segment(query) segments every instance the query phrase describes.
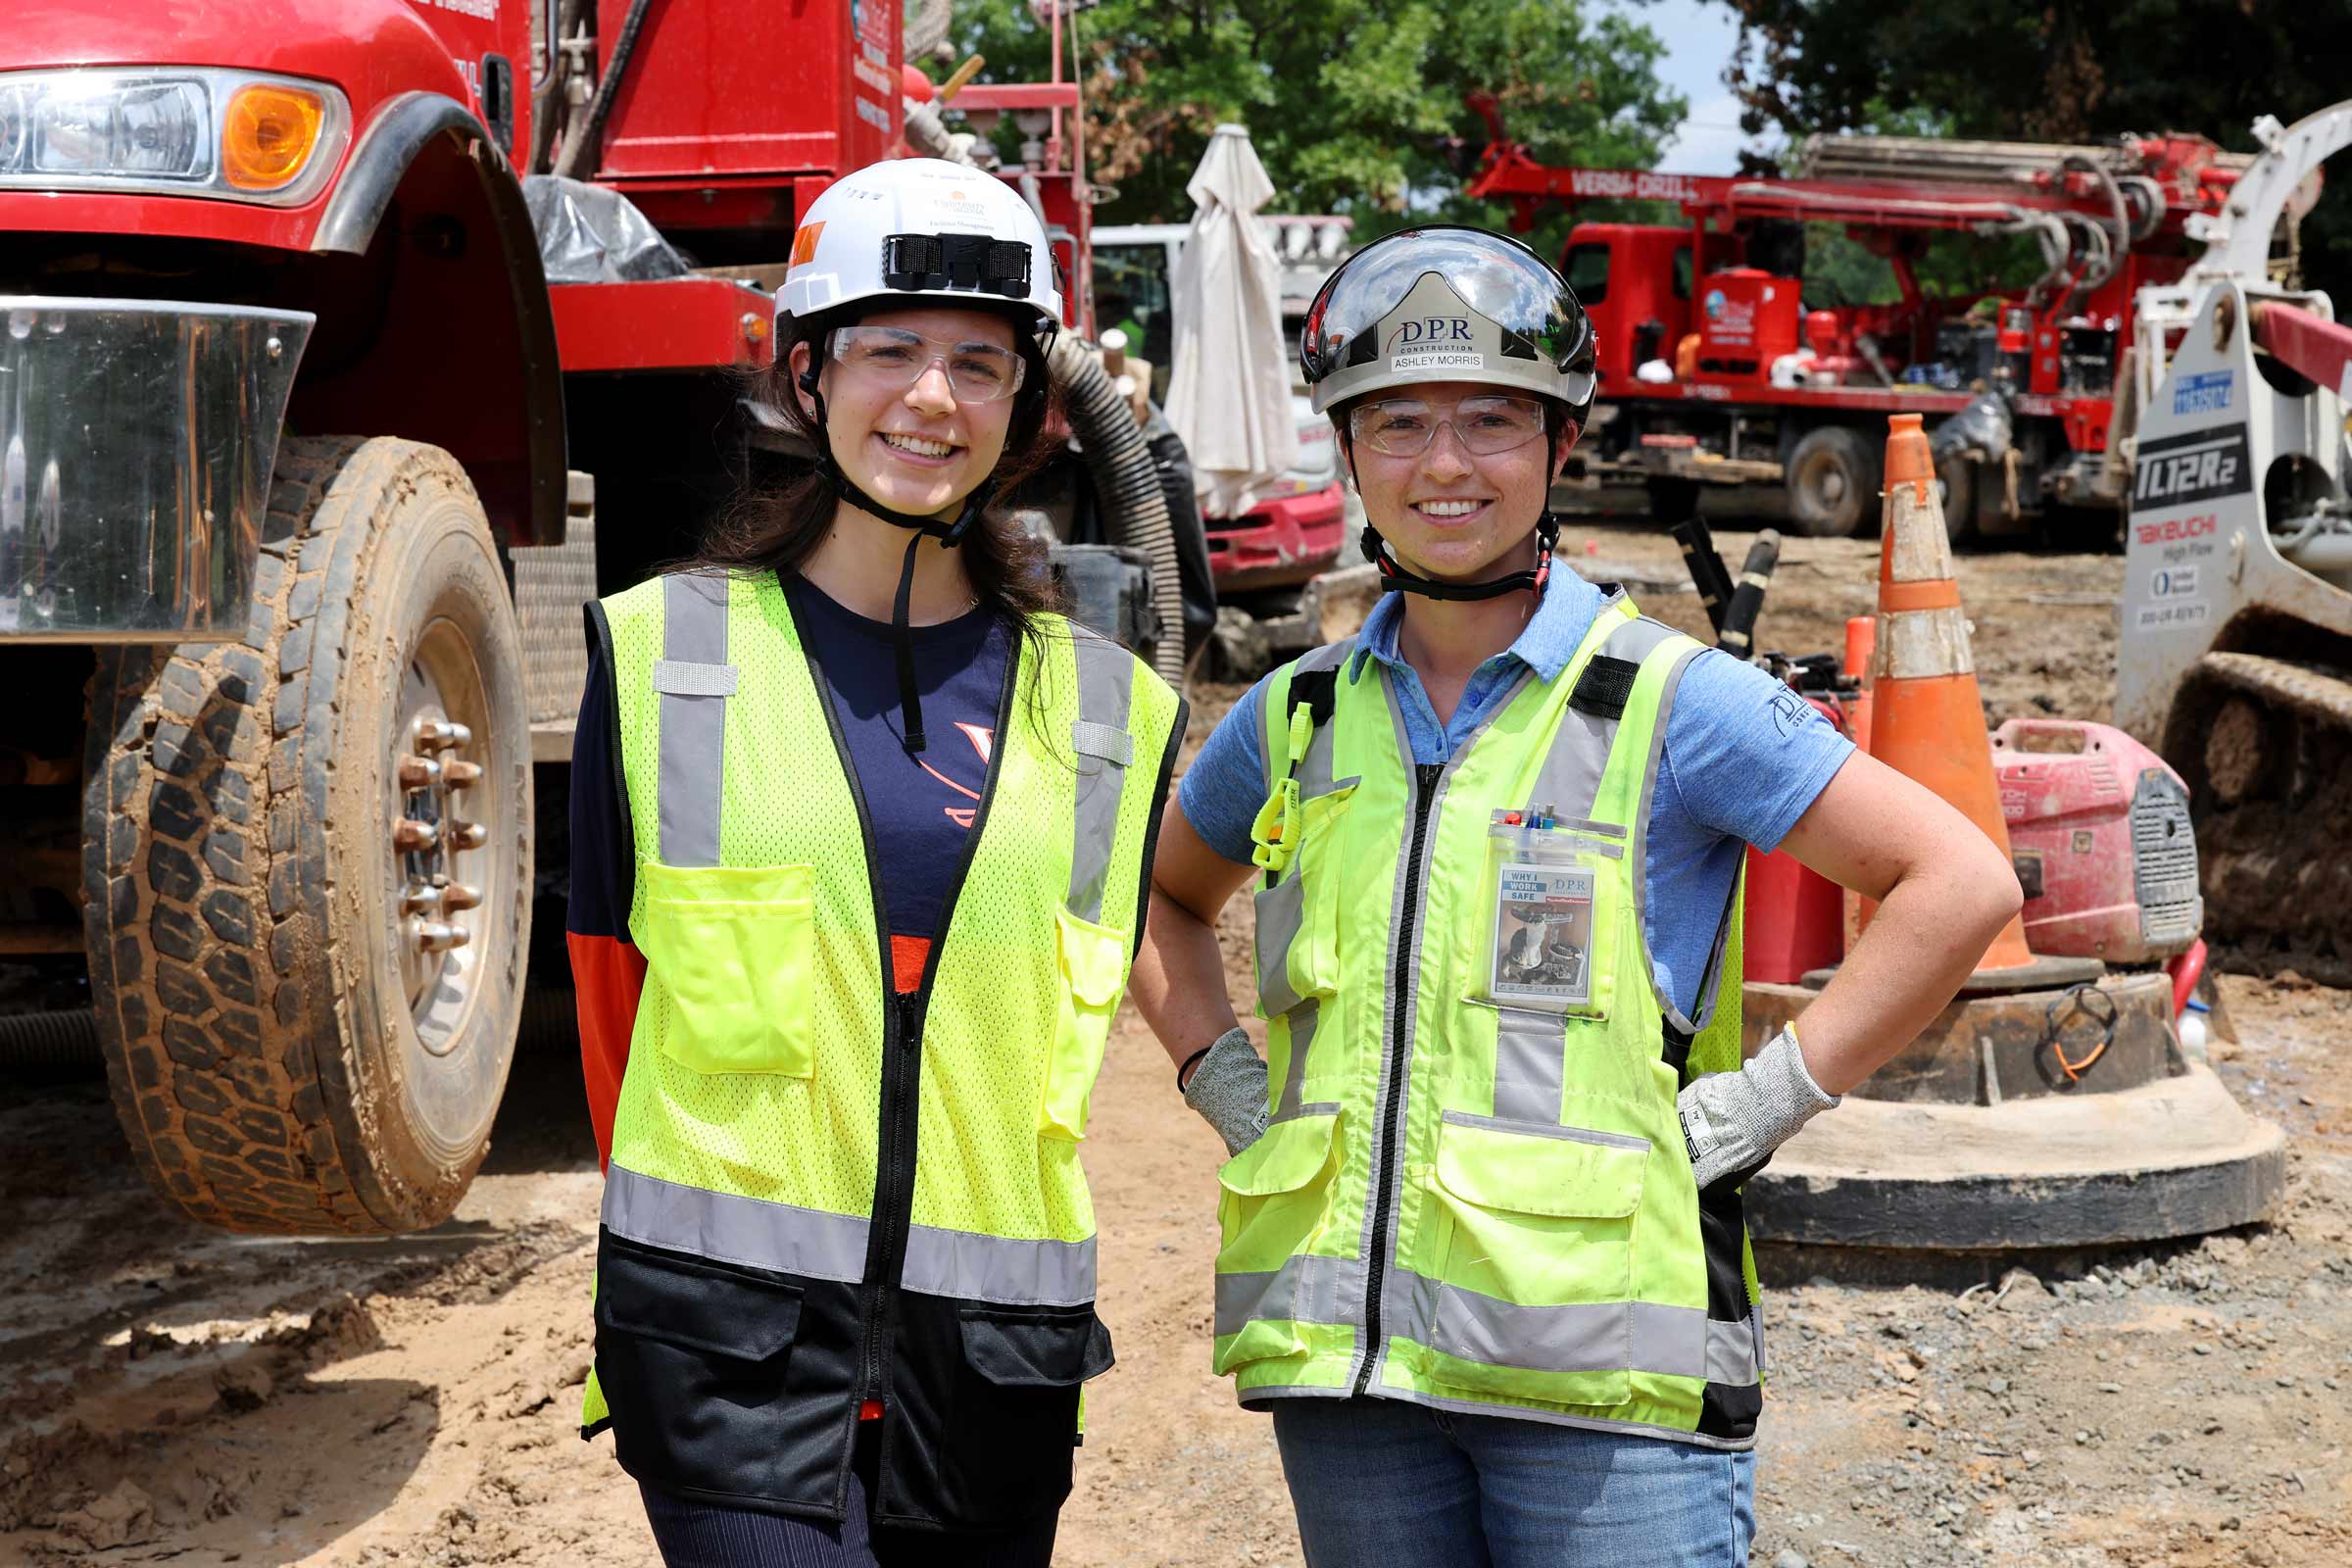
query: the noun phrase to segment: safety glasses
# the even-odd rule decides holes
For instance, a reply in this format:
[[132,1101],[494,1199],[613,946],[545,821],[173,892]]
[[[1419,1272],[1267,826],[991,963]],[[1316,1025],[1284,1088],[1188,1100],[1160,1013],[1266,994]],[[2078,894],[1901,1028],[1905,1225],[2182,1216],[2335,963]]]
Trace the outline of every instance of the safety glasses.
[[959,403],[985,403],[1010,398],[1022,384],[1026,365],[1015,353],[986,342],[942,342],[902,328],[872,325],[851,325],[832,332],[829,355],[847,370],[874,385],[896,391],[910,387],[934,365],[944,366],[952,393]]
[[1434,404],[1418,399],[1389,399],[1360,404],[1349,412],[1349,433],[1353,441],[1395,458],[1418,457],[1430,447],[1440,426],[1450,426],[1464,449],[1476,455],[1494,455],[1521,447],[1544,435],[1544,408],[1539,399],[1502,395],[1479,395],[1461,399],[1450,405]]

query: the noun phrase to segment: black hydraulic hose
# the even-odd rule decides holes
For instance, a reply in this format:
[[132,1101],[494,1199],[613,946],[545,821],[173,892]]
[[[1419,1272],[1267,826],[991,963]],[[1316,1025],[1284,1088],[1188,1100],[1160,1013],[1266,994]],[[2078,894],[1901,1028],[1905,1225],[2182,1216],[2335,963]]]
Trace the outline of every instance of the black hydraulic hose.
[[1048,360],[1051,377],[1061,390],[1067,418],[1080,444],[1113,543],[1141,552],[1150,563],[1151,599],[1160,628],[1151,657],[1153,669],[1181,691],[1185,654],[1183,602],[1178,548],[1156,466],[1125,397],[1119,394],[1092,352],[1071,333],[1057,334]]
[[612,53],[583,121],[565,146],[554,172],[569,178],[587,178],[592,172],[585,165],[599,141],[637,43],[639,32],[654,0],[633,0],[613,46]]
[[1726,608],[1734,593],[1729,574],[1704,521],[1694,515],[1669,529],[1680,546],[1686,564],[1712,627],[1721,636],[1725,625]]
[[102,1059],[93,1013],[87,1007],[0,1015],[0,1070],[42,1078],[75,1075],[100,1070]]
[[1752,636],[1783,542],[1776,530],[1767,528],[1758,534],[1745,560],[1719,630],[1718,648],[1745,660],[1752,654]]

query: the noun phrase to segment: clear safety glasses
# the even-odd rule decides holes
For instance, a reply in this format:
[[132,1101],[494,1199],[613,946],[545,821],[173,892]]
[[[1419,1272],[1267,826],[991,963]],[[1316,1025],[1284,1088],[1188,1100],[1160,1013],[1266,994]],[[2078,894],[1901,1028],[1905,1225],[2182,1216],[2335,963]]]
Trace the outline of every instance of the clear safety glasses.
[[1015,353],[986,342],[941,342],[902,328],[871,325],[853,325],[837,329],[831,336],[830,355],[847,369],[873,384],[897,390],[912,386],[933,365],[944,366],[952,393],[959,403],[986,403],[1012,397],[1022,384],[1026,365]]
[[1451,405],[1430,403],[1419,399],[1387,399],[1357,405],[1348,415],[1351,439],[1391,457],[1417,458],[1430,447],[1440,426],[1450,426],[1464,449],[1476,455],[1494,455],[1526,445],[1544,434],[1544,408],[1539,399],[1504,395],[1481,395],[1462,398]]

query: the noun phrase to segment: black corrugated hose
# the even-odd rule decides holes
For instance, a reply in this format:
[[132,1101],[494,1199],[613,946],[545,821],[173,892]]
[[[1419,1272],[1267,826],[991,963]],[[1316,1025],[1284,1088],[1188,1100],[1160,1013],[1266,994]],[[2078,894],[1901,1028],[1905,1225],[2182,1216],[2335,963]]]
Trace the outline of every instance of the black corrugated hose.
[[632,56],[642,24],[651,8],[652,0],[633,0],[613,46],[612,53],[583,121],[561,153],[555,172],[569,178],[588,178],[592,173],[586,163],[600,142],[602,132]]
[[1178,550],[1156,466],[1125,397],[1120,395],[1091,350],[1072,333],[1057,334],[1049,358],[1049,371],[1062,392],[1067,417],[1078,439],[1114,542],[1144,554],[1150,562],[1152,602],[1161,629],[1152,655],[1152,667],[1172,686],[1182,690],[1185,658],[1184,615]]

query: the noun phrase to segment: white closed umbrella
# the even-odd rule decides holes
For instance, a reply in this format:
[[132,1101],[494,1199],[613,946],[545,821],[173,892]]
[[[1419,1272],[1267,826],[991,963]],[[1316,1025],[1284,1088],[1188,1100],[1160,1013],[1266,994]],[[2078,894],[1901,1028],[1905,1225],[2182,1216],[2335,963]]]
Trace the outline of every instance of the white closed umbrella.
[[1274,192],[1245,126],[1219,125],[1187,189],[1197,206],[1175,278],[1175,337],[1166,416],[1188,447],[1203,510],[1214,517],[1246,514],[1298,459],[1297,428],[1290,390],[1289,356],[1280,311],[1280,262],[1253,216]]

